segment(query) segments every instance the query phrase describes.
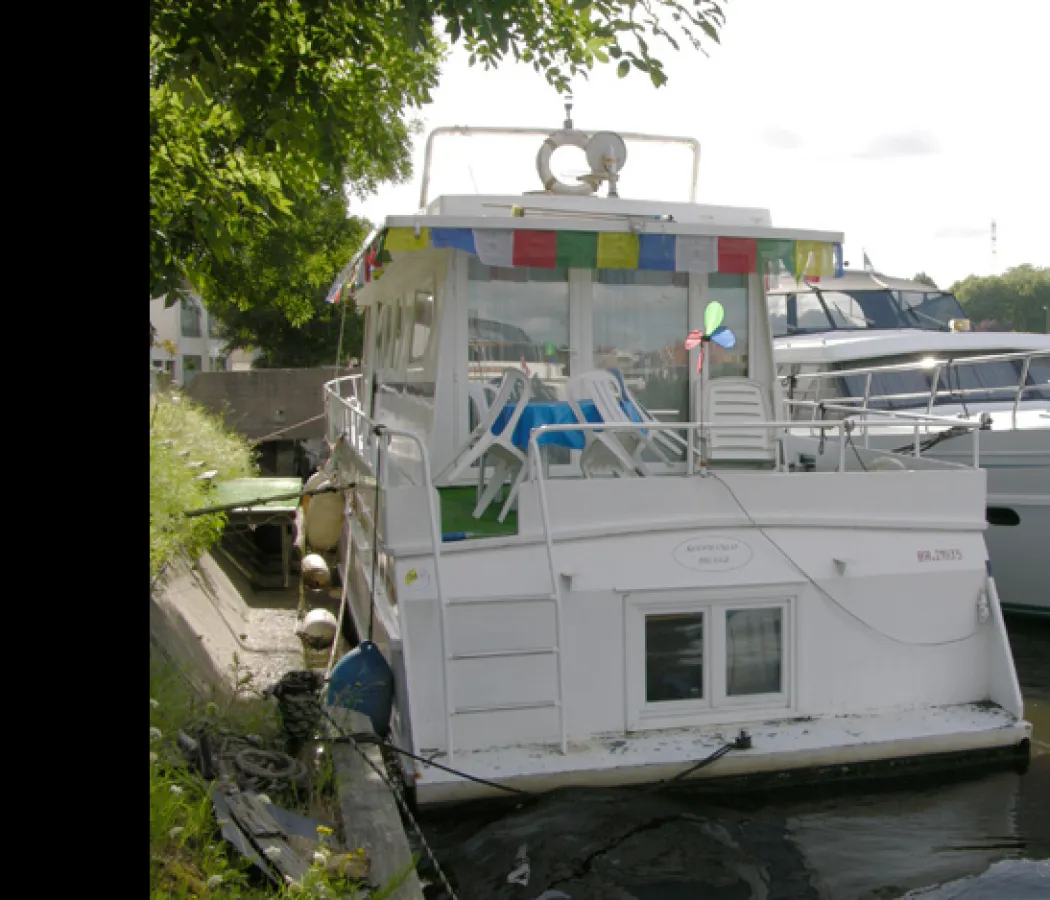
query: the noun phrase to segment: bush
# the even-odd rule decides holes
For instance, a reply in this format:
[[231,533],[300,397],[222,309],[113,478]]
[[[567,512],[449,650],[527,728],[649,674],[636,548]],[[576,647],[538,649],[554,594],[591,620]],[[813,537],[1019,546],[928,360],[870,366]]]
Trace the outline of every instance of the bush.
[[181,556],[194,561],[219,538],[226,521],[222,513],[186,519],[185,512],[208,505],[209,482],[197,476],[215,470],[214,480],[253,476],[257,471],[252,448],[244,439],[227,430],[220,418],[204,410],[177,393],[150,395],[150,576],[152,585],[170,563]]

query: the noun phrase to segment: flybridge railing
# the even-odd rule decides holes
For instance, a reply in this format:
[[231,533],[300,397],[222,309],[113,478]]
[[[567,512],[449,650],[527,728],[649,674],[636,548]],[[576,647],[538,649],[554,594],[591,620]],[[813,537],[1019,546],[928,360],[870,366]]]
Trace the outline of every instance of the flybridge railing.
[[[543,483],[547,478],[537,442],[540,437],[550,433],[576,431],[626,432],[639,431],[672,431],[680,435],[685,431],[687,451],[684,472],[676,471],[669,473],[670,477],[701,474],[709,464],[700,459],[700,470],[696,469],[698,452],[697,447],[701,447],[704,436],[719,430],[770,430],[783,436],[799,430],[800,422],[791,420],[741,423],[735,422],[698,422],[684,423],[647,420],[644,424],[629,422],[544,425],[531,430],[527,454],[530,480],[540,482],[541,505],[544,492]],[[846,472],[846,447],[857,429],[894,424],[892,418],[899,414],[890,413],[887,418],[873,420],[852,418],[806,422],[804,427],[825,432],[838,432],[838,459],[836,471],[840,473]],[[979,432],[982,426],[981,421],[961,421],[943,417],[907,416],[895,424],[910,427],[928,424],[942,427],[950,425],[970,430],[973,435],[973,468],[979,468]],[[781,470],[784,463],[783,454],[776,452],[776,466]],[[668,477],[659,474],[644,477]]]
[[329,442],[333,444],[344,434],[351,440],[352,446],[359,451],[368,446],[369,429],[360,430],[354,426],[361,417],[365,418],[361,402],[363,390],[363,374],[347,375],[325,383],[323,390],[324,402],[327,418],[327,434]]
[[[979,431],[985,426],[981,420],[961,420],[957,418],[929,416],[925,414],[873,409],[863,410],[865,415],[883,418],[871,421],[865,420],[859,421],[848,418],[861,411],[856,407],[821,401],[783,400],[786,409],[812,409],[815,417],[810,420],[793,420],[792,429],[796,434],[801,429],[820,428],[829,421],[851,422],[854,429],[861,429],[865,449],[870,449],[870,439],[872,428],[885,435],[888,429],[911,431],[913,442],[913,456],[920,456],[922,451],[922,436],[930,434],[930,429],[934,427],[941,431],[956,428],[970,430],[974,440],[974,467],[979,466]],[[846,417],[839,420],[828,420],[815,418],[818,412],[822,415],[826,411],[843,413]]]
[[[940,359],[932,358],[908,363],[841,369],[779,376],[782,384],[793,392],[803,381],[818,385],[829,380],[849,378],[865,378],[863,395],[830,398],[836,407],[847,407],[850,413],[885,412],[871,408],[873,403],[914,400],[917,408],[925,403],[927,415],[931,415],[939,400],[966,402],[967,398],[980,397],[988,401],[995,394],[1004,401],[1012,401],[1012,427],[1017,428],[1017,413],[1026,393],[1041,389],[1050,390],[1050,384],[1028,383],[1032,359],[1050,359],[1050,349]],[[951,383],[953,369],[986,366],[1017,361],[1022,362],[1017,382],[1012,384],[971,388],[953,387]],[[930,385],[927,391],[890,393],[872,393],[873,379],[876,375],[919,372],[930,375]],[[790,403],[799,404],[815,401],[796,401],[793,397]],[[831,404],[825,402],[824,407],[830,410]],[[902,415],[902,410],[895,410],[895,414]]]
[[[382,473],[384,468],[380,462],[381,454],[389,454],[389,442],[392,437],[409,441],[418,447],[423,474],[423,484],[426,489],[428,519],[435,574],[435,589],[437,596],[442,647],[442,668],[446,711],[445,726],[448,760],[451,765],[454,753],[452,727],[453,700],[448,669],[448,652],[449,642],[440,548],[442,543],[439,511],[434,503],[433,474],[426,442],[413,432],[380,426],[366,415],[360,403],[360,390],[363,383],[362,376],[358,374],[336,379],[325,384],[325,406],[328,418],[328,437],[333,444],[344,436],[360,458],[365,459],[365,450],[372,449],[371,471],[374,476]],[[347,602],[346,591],[351,579],[348,571],[344,581],[344,590],[340,608],[340,625]],[[406,658],[409,654],[407,632],[402,631]],[[373,517],[380,515],[375,503],[372,510]],[[384,479],[377,479],[377,488],[382,489]]]

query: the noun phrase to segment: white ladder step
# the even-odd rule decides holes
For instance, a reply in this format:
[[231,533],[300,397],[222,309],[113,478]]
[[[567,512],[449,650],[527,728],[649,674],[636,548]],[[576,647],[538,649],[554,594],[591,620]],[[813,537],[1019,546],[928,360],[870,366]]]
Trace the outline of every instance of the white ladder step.
[[505,711],[560,707],[559,701],[555,700],[548,701],[530,701],[490,705],[457,708],[453,710],[452,715],[458,715]]
[[542,647],[484,651],[456,652],[449,655],[449,660],[513,657],[537,655],[549,655],[559,653],[559,647]]
[[554,602],[558,599],[554,594],[549,593],[545,594],[538,594],[495,597],[467,598],[460,598],[448,600],[445,605],[449,607],[469,605],[506,603],[545,602]]

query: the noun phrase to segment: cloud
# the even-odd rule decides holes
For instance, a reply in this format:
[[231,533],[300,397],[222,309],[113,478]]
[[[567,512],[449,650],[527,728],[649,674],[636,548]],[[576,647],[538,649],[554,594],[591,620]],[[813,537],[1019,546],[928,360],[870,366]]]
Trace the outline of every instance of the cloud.
[[939,144],[935,137],[927,132],[916,130],[883,135],[872,140],[866,149],[854,155],[860,158],[881,159],[899,157],[929,155],[937,153],[940,149]]
[[950,239],[969,239],[985,237],[989,235],[990,231],[988,227],[983,227],[964,225],[959,226],[946,226],[937,230],[935,234],[935,238]]
[[774,127],[775,128],[767,128],[763,133],[763,139],[766,144],[777,149],[796,149],[802,146],[803,140],[801,136],[796,133],[786,129]]

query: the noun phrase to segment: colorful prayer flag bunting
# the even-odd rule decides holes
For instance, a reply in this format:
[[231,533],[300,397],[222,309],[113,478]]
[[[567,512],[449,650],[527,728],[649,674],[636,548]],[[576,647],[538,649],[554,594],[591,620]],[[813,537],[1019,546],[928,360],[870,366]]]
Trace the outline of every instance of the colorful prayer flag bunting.
[[[453,249],[476,255],[483,264],[495,267],[581,268],[585,269],[604,268],[748,275],[760,273],[770,284],[782,268],[797,278],[815,279],[843,275],[842,244],[815,241],[679,235],[519,229],[425,228],[396,227],[385,229],[338,284],[346,282],[359,286],[380,277],[382,264],[391,260],[393,254],[429,249]],[[335,303],[337,285],[333,285],[327,299]]]

